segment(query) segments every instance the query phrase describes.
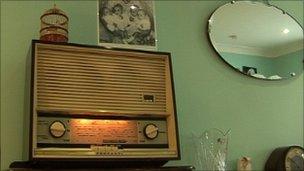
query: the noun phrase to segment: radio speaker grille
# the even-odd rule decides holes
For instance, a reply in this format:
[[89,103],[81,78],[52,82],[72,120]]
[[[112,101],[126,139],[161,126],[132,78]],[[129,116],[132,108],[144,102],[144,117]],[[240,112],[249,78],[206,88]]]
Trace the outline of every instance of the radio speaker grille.
[[166,81],[168,76],[167,72],[168,68],[168,59],[158,54],[146,54],[142,52],[135,52],[108,50],[96,48],[67,46],[65,45],[41,44],[36,44],[35,55],[35,83],[36,105],[38,111],[57,111],[83,113],[81,112],[98,113],[103,112],[107,113],[116,112],[130,114],[130,113],[141,114],[166,114],[166,92],[167,88]]

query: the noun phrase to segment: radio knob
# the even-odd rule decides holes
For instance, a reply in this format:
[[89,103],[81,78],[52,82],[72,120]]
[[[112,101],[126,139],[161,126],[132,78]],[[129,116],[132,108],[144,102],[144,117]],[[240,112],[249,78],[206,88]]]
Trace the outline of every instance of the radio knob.
[[151,123],[149,124],[147,124],[144,128],[144,133],[145,137],[151,140],[155,139],[156,138],[157,138],[159,132],[158,131],[158,127],[155,125]]
[[50,134],[55,138],[59,138],[63,136],[65,134],[66,130],[65,125],[60,121],[55,121],[50,125],[49,130]]

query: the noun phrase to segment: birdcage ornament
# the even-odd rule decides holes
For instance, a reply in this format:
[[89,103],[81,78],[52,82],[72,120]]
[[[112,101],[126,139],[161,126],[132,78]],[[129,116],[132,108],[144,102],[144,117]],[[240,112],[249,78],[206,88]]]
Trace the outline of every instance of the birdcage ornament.
[[68,22],[69,20],[67,16],[64,11],[61,10],[54,5],[54,7],[44,12],[42,16],[40,17],[41,23],[40,36],[40,40],[56,42],[68,42]]

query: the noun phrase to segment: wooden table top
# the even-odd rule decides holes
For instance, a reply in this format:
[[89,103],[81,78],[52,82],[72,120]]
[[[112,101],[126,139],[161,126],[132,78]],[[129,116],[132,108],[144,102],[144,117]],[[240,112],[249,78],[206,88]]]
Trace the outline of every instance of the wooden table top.
[[[74,168],[65,167],[63,168],[59,166],[58,165],[53,167],[53,165],[47,164],[40,164],[38,165],[32,162],[13,162],[10,166],[10,170],[13,171],[54,171],[52,170],[61,171],[76,171],[74,170],[81,171],[191,171],[195,170],[194,167],[190,166],[174,166],[160,167],[156,166],[154,167],[150,165],[147,164],[146,167],[144,166],[137,167],[131,166],[124,167],[123,165],[115,164],[111,165],[107,165],[106,168],[101,167],[99,166],[98,168],[93,165],[88,165],[88,167],[85,167],[85,165],[81,165],[81,167],[72,167]],[[62,166],[66,166],[64,161],[60,164],[62,164]]]

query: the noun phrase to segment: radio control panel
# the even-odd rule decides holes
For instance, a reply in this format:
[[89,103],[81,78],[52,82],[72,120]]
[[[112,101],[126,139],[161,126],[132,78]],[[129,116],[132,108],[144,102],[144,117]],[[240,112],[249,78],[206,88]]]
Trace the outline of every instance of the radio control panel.
[[167,126],[165,120],[155,120],[151,119],[145,120],[134,120],[98,119],[65,118],[51,117],[38,117],[37,124],[37,141],[38,145],[47,145],[52,148],[52,144],[63,144],[72,146],[77,144],[80,145],[121,145],[156,144],[168,144],[167,131]]

